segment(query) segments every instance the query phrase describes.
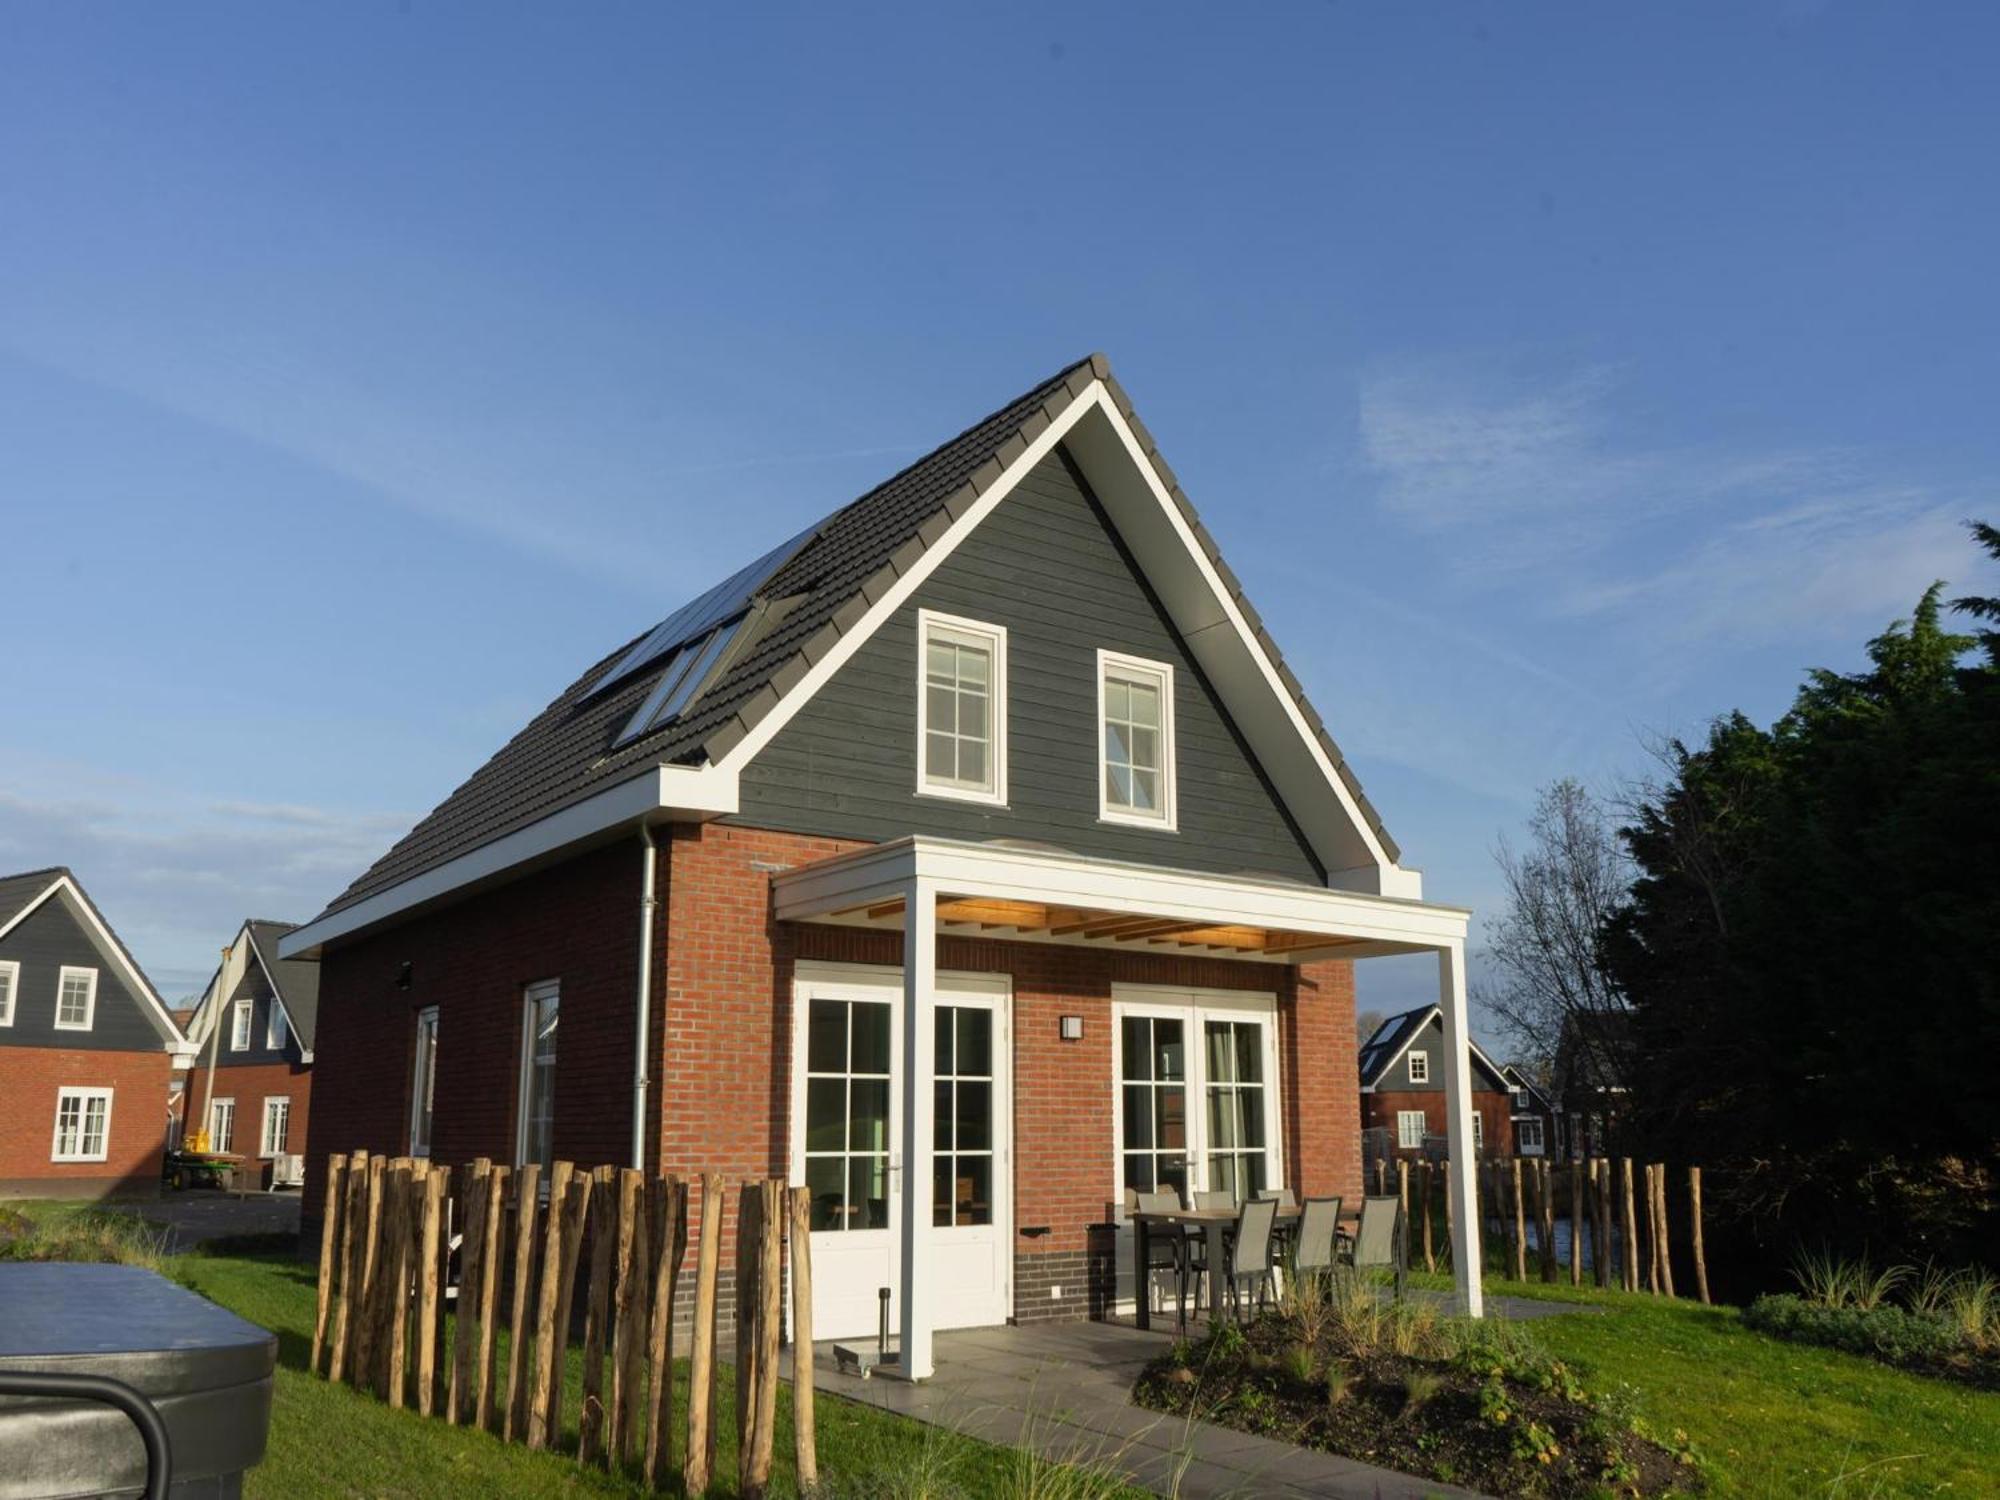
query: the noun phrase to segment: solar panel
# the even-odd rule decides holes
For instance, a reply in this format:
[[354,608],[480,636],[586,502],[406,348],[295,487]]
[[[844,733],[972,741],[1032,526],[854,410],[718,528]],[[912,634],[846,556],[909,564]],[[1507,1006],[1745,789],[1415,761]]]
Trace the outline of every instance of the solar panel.
[[740,616],[716,627],[704,639],[688,641],[621,732],[616,742],[619,746],[674,720],[708,676],[715,663],[742,625],[745,616]]
[[757,590],[816,533],[817,521],[669,615],[638,642],[592,685],[591,692],[599,691],[654,663],[676,648],[689,643],[744,611]]

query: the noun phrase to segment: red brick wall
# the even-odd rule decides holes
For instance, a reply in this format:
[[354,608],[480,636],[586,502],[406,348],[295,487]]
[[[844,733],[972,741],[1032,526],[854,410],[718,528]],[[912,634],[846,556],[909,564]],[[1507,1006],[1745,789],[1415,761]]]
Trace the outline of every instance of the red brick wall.
[[[1397,1114],[1402,1111],[1421,1110],[1426,1114],[1426,1133],[1441,1135],[1447,1130],[1446,1095],[1440,1090],[1379,1092],[1361,1096],[1363,1121],[1367,1126],[1387,1128],[1392,1155],[1418,1156],[1419,1151],[1397,1148]],[[1485,1155],[1511,1155],[1513,1150],[1511,1097],[1503,1092],[1475,1091],[1472,1103],[1482,1119]]]
[[[214,1071],[213,1098],[234,1098],[236,1107],[233,1131],[233,1151],[245,1158],[245,1186],[265,1186],[268,1182],[269,1159],[260,1156],[265,1099],[282,1095],[292,1101],[286,1149],[294,1154],[307,1151],[312,1085],[312,1068],[295,1063],[275,1062],[219,1067]],[[181,1106],[192,1113],[197,1128],[206,1123],[202,1100],[209,1096],[209,1070],[198,1057],[194,1068],[182,1075],[188,1082]]]
[[[0,1196],[98,1196],[158,1192],[165,1141],[171,1061],[164,1051],[134,1052],[0,1046],[0,1095],[7,1103],[0,1111]],[[58,1090],[64,1086],[113,1089],[106,1162],[56,1163],[51,1161]]]
[[[403,1154],[408,1146],[415,1013],[430,1005],[439,1007],[439,1055],[434,1104],[433,1156],[454,1165],[481,1156],[514,1161],[524,987],[541,979],[560,978],[562,1007],[556,1076],[555,1154],[582,1164],[628,1161],[641,857],[636,838],[612,844],[332,951],[323,960],[305,1210],[314,1218],[324,1189],[323,1163],[331,1151]],[[404,963],[410,965],[407,989],[397,982]]]

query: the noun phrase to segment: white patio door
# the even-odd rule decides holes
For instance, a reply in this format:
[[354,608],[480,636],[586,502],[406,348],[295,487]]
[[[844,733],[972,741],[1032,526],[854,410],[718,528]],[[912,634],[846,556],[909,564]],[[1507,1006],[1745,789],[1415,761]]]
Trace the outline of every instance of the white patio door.
[[964,1327],[1003,1322],[1011,1309],[1011,1102],[1007,986],[1004,976],[940,974],[932,1039],[937,1123],[927,1159],[906,1173],[902,1157],[902,990],[898,970],[851,965],[801,964],[794,985],[792,1180],[811,1192],[815,1338],[848,1338],[872,1336],[879,1324],[881,1288],[890,1288],[892,1335],[900,1316],[900,1218],[915,1191],[918,1211],[931,1214],[935,1327]]

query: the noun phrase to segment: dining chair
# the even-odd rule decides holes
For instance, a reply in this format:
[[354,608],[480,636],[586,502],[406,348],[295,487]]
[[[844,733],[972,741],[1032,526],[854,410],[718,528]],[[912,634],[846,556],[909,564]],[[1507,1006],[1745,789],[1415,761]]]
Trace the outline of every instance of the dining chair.
[[1232,1211],[1237,1208],[1237,1202],[1233,1193],[1227,1190],[1199,1190],[1194,1193],[1195,1207],[1202,1211],[1225,1210]]
[[[1296,1219],[1281,1218],[1275,1223],[1273,1232],[1276,1240],[1276,1257],[1281,1264],[1291,1260],[1291,1249],[1297,1226]],[[1277,1203],[1280,1213],[1288,1215],[1296,1210],[1297,1204],[1292,1188],[1281,1187],[1256,1194],[1259,1198],[1269,1198]]]
[[1394,1270],[1395,1295],[1399,1301],[1403,1295],[1404,1259],[1402,1252],[1401,1202],[1398,1196],[1364,1196],[1360,1220],[1351,1247],[1338,1258],[1358,1278],[1363,1269],[1388,1267]]
[[1340,1196],[1306,1199],[1298,1221],[1292,1259],[1292,1273],[1303,1280],[1330,1276],[1335,1268],[1337,1228],[1342,1200]]
[[1273,1226],[1278,1206],[1275,1199],[1250,1199],[1239,1208],[1233,1239],[1227,1248],[1226,1283],[1231,1303],[1240,1319],[1244,1281],[1249,1280],[1255,1284],[1254,1310],[1261,1310],[1266,1293],[1276,1294]]
[[[1187,1319],[1186,1296],[1191,1263],[1188,1238],[1176,1225],[1153,1226],[1148,1233],[1147,1286],[1134,1288],[1135,1296],[1151,1296],[1151,1271],[1168,1270],[1173,1274],[1177,1307],[1177,1323],[1184,1331]],[[1131,1194],[1132,1206],[1137,1212],[1170,1213],[1179,1211],[1182,1207],[1178,1194],[1170,1190],[1141,1191]]]

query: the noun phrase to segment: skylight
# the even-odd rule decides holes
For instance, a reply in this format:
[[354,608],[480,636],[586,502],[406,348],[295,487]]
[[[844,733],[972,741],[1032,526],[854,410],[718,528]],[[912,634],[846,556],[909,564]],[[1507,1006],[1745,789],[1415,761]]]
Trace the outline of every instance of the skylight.
[[674,721],[702,686],[748,616],[741,614],[714,627],[706,636],[689,640],[670,662],[658,682],[622,730],[615,743],[621,746]]

